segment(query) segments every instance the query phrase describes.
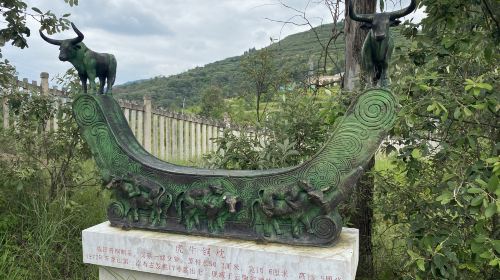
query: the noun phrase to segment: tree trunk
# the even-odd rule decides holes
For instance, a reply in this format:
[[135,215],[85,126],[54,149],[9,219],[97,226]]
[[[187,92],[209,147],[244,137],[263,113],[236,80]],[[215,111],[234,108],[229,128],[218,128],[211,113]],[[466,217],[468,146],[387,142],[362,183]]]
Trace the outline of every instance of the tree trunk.
[[[359,78],[362,46],[368,32],[360,28],[361,23],[350,20],[347,12],[349,2],[354,0],[345,0],[345,19],[344,23],[345,45],[345,68],[343,84],[343,90],[352,91],[359,85]],[[358,0],[354,2],[354,8],[357,13],[364,14],[375,13],[377,0]]]
[[[357,275],[371,280],[374,276],[372,244],[373,201],[374,179],[372,175],[364,174],[358,183],[353,197],[355,208],[351,216],[354,227],[359,229],[360,239],[359,252],[360,254]],[[367,171],[370,171],[374,166],[375,160],[374,156],[367,166]]]
[[[372,279],[374,275],[372,252],[372,228],[373,212],[372,205],[373,199],[374,181],[373,176],[364,175],[359,182],[353,197],[355,207],[351,214],[354,227],[359,228],[360,240],[360,252],[358,269],[357,275],[363,278]],[[345,23],[344,27],[345,41],[345,68],[343,84],[344,91],[352,91],[360,89],[360,72],[361,52],[363,44],[368,32],[360,28],[360,23],[351,20],[347,14],[349,1],[354,0],[346,0],[345,5]],[[356,0],[353,5],[356,12],[360,14],[366,14],[375,13],[377,0]],[[375,160],[373,157],[367,167],[367,171],[372,170]]]

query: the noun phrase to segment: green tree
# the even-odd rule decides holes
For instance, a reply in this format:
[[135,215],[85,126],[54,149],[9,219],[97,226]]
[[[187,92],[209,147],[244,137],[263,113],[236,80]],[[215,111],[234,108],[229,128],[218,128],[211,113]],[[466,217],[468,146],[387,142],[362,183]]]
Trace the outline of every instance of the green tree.
[[[358,275],[369,278],[373,277],[372,235],[373,217],[373,211],[372,207],[374,188],[374,181],[372,176],[368,173],[363,176],[354,192],[352,207],[348,210],[353,226],[360,230],[360,267],[358,270]],[[354,1],[353,6],[356,12],[362,14],[372,14],[376,12],[376,8],[377,0],[345,0],[345,18],[344,22],[345,46],[345,66],[343,84],[343,91],[348,92],[359,91],[360,81],[364,79],[360,76],[361,54],[364,41],[369,31],[361,28],[361,23],[351,20],[347,12],[350,1]],[[373,157],[366,169],[371,170],[374,165],[375,160]],[[355,94],[351,94],[352,99]]]
[[248,93],[251,93],[255,98],[256,119],[259,124],[264,114],[266,107],[261,114],[261,102],[271,100],[274,93],[278,91],[281,86],[286,86],[287,76],[285,70],[277,68],[273,61],[276,54],[277,50],[269,47],[256,51],[247,53],[241,63],[241,67],[246,77],[247,86]]
[[[9,43],[22,49],[28,47],[26,38],[32,35],[33,32],[27,27],[27,19],[32,18],[40,24],[40,29],[47,31],[50,34],[64,30],[69,28],[69,22],[68,18],[71,14],[65,14],[59,17],[49,10],[45,12],[34,6],[29,6],[26,1],[14,0],[0,0],[0,12],[3,18],[2,28],[0,30],[0,59],[2,56],[1,49],[4,45]],[[0,85],[6,85],[9,77],[12,77],[13,72],[12,67],[7,59],[0,61],[0,82],[4,83]],[[63,0],[71,6],[77,5],[79,0]]]
[[403,106],[392,137],[398,139],[399,149],[389,146],[395,153],[391,169],[377,174],[376,212],[380,213],[381,224],[391,224],[392,231],[405,250],[392,261],[383,260],[394,265],[382,278],[423,279],[498,279],[500,264],[500,219],[499,183],[500,168],[499,147],[500,131],[499,63],[500,43],[498,13],[500,9],[499,1],[439,0],[422,0],[419,5],[425,8],[427,15],[419,25],[409,25],[403,33],[412,41],[393,61],[393,91],[400,94],[400,102]]
[[201,108],[200,115],[217,119],[222,119],[223,115],[226,110],[225,100],[224,99],[223,92],[220,87],[215,86],[211,86],[207,88],[202,92],[201,103]]

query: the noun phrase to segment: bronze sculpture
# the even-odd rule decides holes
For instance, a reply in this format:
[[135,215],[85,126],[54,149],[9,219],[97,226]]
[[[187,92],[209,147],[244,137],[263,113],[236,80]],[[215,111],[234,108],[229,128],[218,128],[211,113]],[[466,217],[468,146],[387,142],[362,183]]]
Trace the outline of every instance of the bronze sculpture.
[[42,33],[41,29],[39,32],[41,37],[47,42],[51,44],[60,46],[60,50],[59,59],[62,61],[68,61],[74,66],[77,71],[83,87],[84,93],[87,93],[87,78],[91,89],[96,89],[95,77],[99,78],[100,84],[98,93],[103,95],[105,83],[107,83],[106,93],[111,93],[112,87],[115,81],[117,62],[113,54],[99,53],[89,50],[83,42],[84,36],[72,22],[71,25],[77,36],[76,38],[64,40],[58,40],[49,38]]
[[356,14],[353,7],[353,0],[349,0],[348,13],[351,19],[355,21],[362,22],[361,28],[370,30],[364,42],[362,50],[362,60],[361,65],[363,73],[369,79],[368,86],[376,86],[380,80],[380,86],[384,87],[388,86],[389,82],[387,70],[388,66],[394,47],[394,43],[390,33],[390,27],[399,25],[402,22],[397,19],[407,15],[414,11],[416,7],[416,0],[412,0],[409,6],[404,9],[392,12],[371,14]]
[[211,236],[267,241],[299,245],[330,246],[337,241],[342,229],[342,221],[338,211],[339,203],[349,197],[366,165],[395,121],[398,106],[395,98],[389,90],[379,88],[367,90],[359,96],[343,117],[337,122],[332,136],[321,150],[312,158],[300,165],[288,168],[269,170],[214,170],[180,166],[162,161],[147,152],[135,138],[119,105],[111,95],[95,95],[81,94],[73,101],[73,113],[84,138],[91,149],[105,183],[113,188],[114,200],[108,208],[108,218],[113,226],[128,228],[137,228]]
[[[394,95],[386,88],[373,88],[359,94],[342,118],[335,123],[332,135],[316,155],[298,166],[269,170],[214,170],[180,166],[160,160],[147,152],[135,138],[119,105],[110,94],[91,95],[79,94],[73,102],[73,114],[83,137],[89,146],[99,169],[105,186],[113,192],[113,201],[108,208],[108,218],[112,226],[127,228],[136,228],[210,236],[267,241],[299,245],[330,246],[337,241],[342,229],[342,220],[338,211],[338,204],[349,197],[364,169],[395,122],[399,105]],[[99,69],[108,71],[100,72],[100,79],[108,78],[108,89],[112,86],[116,64],[112,55],[93,53],[82,44],[83,35],[72,25],[78,37],[74,39],[58,41],[40,35],[51,44],[61,45],[60,59],[70,61],[78,70],[86,93],[86,78],[92,79],[90,72]],[[355,17],[373,23],[381,16],[351,14]],[[377,66],[377,73],[383,78],[386,74],[386,68]],[[384,16],[385,21],[393,21],[398,14]],[[98,58],[108,59],[108,63],[91,63]],[[383,61],[387,65],[387,55]],[[105,82],[101,82],[101,92]]]

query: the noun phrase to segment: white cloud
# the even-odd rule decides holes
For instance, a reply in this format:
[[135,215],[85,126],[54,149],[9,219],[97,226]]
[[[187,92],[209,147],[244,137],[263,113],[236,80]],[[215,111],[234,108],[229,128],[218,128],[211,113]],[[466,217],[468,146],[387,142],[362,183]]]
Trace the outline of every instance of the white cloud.
[[[275,0],[171,0],[167,1],[147,0],[81,0],[79,6],[70,7],[61,0],[29,0],[42,10],[52,10],[57,14],[72,13],[70,18],[85,35],[85,44],[94,51],[112,53],[117,57],[118,63],[117,84],[133,80],[148,78],[160,75],[170,75],[225,58],[242,54],[246,50],[252,47],[260,48],[269,44],[269,37],[277,38],[309,29],[292,25],[283,25],[265,19],[288,20],[295,12],[284,7]],[[58,48],[43,41],[37,34],[38,26],[34,20],[27,20],[33,35],[28,40],[29,48],[22,50],[8,46],[3,49],[3,53],[17,68],[20,77],[26,77],[37,80],[41,71],[48,71],[52,77],[58,73],[62,73],[72,65],[58,60]],[[331,21],[328,12],[319,1],[311,1],[307,7],[307,16],[314,25]],[[286,4],[302,10],[306,7],[307,0],[287,0]],[[62,34],[54,34],[54,38],[68,38],[76,36],[72,31],[66,31]]]

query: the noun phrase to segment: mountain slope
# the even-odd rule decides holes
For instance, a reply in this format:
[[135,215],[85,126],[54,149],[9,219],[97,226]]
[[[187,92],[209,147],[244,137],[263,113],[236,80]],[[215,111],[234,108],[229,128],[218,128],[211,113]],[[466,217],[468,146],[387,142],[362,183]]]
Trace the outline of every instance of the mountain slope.
[[[160,77],[128,83],[115,87],[114,92],[120,97],[139,100],[146,94],[150,94],[156,105],[173,109],[182,107],[183,101],[187,107],[196,104],[200,101],[202,90],[210,86],[216,86],[222,89],[225,97],[231,97],[240,95],[244,92],[245,76],[240,65],[243,59],[250,54],[263,50],[251,49],[240,56],[232,57],[189,70],[185,72],[167,77]],[[321,58],[322,48],[317,39],[325,46],[329,40],[333,24],[326,24],[307,31],[291,35],[267,47],[273,51],[273,64],[282,69],[286,69],[291,73],[293,78],[296,82],[303,81],[311,68],[316,69],[322,67],[323,59]],[[344,58],[344,38],[340,35],[335,44],[331,44],[329,51],[330,56],[337,61],[338,65],[333,64],[328,58],[327,69],[327,74],[337,73],[343,68]],[[399,32],[392,32],[396,42],[400,40]],[[336,27],[342,30],[343,22]]]

